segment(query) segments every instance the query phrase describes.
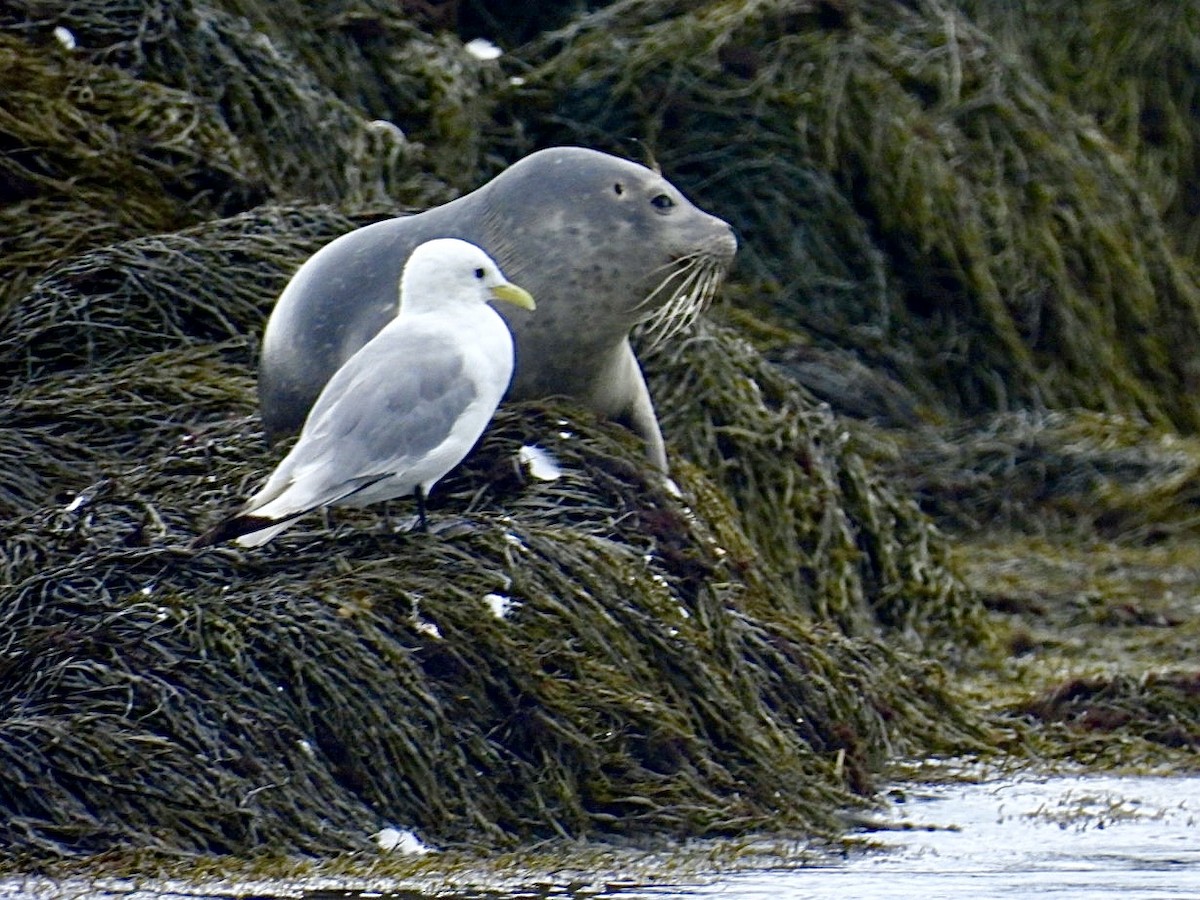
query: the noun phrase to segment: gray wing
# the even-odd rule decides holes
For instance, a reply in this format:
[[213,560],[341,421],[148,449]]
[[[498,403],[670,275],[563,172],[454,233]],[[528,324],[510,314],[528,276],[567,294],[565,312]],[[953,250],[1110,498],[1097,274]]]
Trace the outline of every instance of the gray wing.
[[386,328],[337,371],[315,403],[297,447],[293,470],[323,459],[328,461],[326,503],[379,476],[399,472],[423,458],[446,439],[455,423],[477,396],[475,384],[465,371],[464,358],[457,344],[443,333]]

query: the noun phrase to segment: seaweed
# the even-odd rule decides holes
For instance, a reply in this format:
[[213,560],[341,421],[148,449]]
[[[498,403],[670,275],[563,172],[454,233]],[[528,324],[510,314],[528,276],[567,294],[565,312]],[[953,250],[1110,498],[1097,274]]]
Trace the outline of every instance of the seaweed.
[[1075,678],[1059,684],[1011,710],[1011,712],[1063,728],[1071,733],[1074,754],[1079,758],[1118,756],[1112,744],[1137,740],[1193,752],[1200,746],[1200,675],[1194,671],[1151,672],[1139,677],[1126,674]]
[[0,355],[7,377],[25,380],[52,369],[102,367],[116,361],[127,362],[132,355],[214,342],[235,341],[244,345],[243,361],[253,362],[257,354],[257,341],[273,300],[306,257],[337,236],[398,209],[390,205],[349,215],[331,207],[262,206],[243,214],[194,228],[122,242],[55,264],[1,320]]
[[783,579],[774,604],[798,603],[801,610],[819,621],[836,623],[849,634],[865,634],[882,625],[898,634],[919,635],[951,653],[964,652],[986,640],[977,599],[962,586],[946,563],[944,542],[911,501],[896,493],[863,462],[862,449],[841,422],[734,333],[703,322],[688,339],[645,356],[667,441],[717,482],[735,506],[755,550]]
[[0,313],[25,291],[50,261],[136,234],[172,230],[253,202],[262,192],[254,165],[219,118],[186,94],[158,85],[143,83],[115,69],[89,66],[73,59],[57,44],[34,47],[0,31],[0,201]]
[[[1106,117],[1064,79],[1044,36],[1017,36],[997,7],[937,0],[790,0],[587,3],[549,15],[522,4],[457,4],[462,28],[494,27],[500,62],[474,59],[445,20],[417,17],[413,3],[36,1],[0,9],[0,456],[0,844],[28,864],[109,851],[234,854],[357,851],[384,825],[415,828],[430,844],[490,850],[545,838],[640,839],[790,830],[833,836],[898,759],[998,752],[1114,764],[1194,753],[1195,681],[1185,659],[1193,633],[1196,425],[1194,354],[1200,309],[1183,213],[1192,186],[1188,14],[1169,17],[1161,42],[1121,47],[1119,70],[1141,73],[1127,104]],[[187,549],[191,538],[238,505],[282,454],[262,441],[253,375],[262,323],[285,280],[316,247],[355,226],[455,197],[530,148],[568,141],[641,157],[738,228],[743,248],[722,309],[665,347],[638,346],[669,446],[673,482],[648,468],[631,434],[562,401],[504,405],[475,451],[430,498],[432,534],[411,532],[408,505],[308,517],[266,549]],[[563,474],[543,481],[520,462],[529,443],[555,455]],[[1186,51],[1160,87],[1146,74],[1176,46]],[[1087,37],[1092,9],[1072,21],[1072,47]]]
[[[732,833],[769,824],[833,833],[833,812],[869,787],[886,754],[943,742],[942,751],[977,743],[977,726],[953,707],[929,665],[904,659],[875,639],[847,639],[742,592],[744,580],[696,512],[640,475],[639,449],[623,435],[569,418],[569,436],[552,439],[571,410],[507,409],[477,454],[433,498],[434,535],[381,532],[372,511],[344,517],[332,534],[315,520],[285,544],[256,555],[223,549],[196,554],[182,547],[198,526],[196,509],[218,512],[270,456],[247,436],[248,419],[221,417],[76,493],[74,500],[30,513],[4,529],[6,666],[0,746],[14,775],[6,795],[6,842],[18,849],[54,854],[137,846],[239,853],[270,847],[318,852],[365,846],[370,832],[388,822],[405,823],[435,842],[497,845],[555,835]],[[535,434],[568,473],[553,483],[521,478],[516,451]],[[658,553],[667,521],[692,558]],[[505,619],[488,614],[485,600],[494,593],[517,604]]]
[[1200,11],[1192,5],[1160,0],[1148,3],[1114,2],[1078,4],[1068,2],[1030,3],[1012,0],[1003,3],[960,0],[959,4],[1008,51],[1018,55],[1036,76],[1080,112],[1091,117],[1106,136],[1132,160],[1139,181],[1163,216],[1170,237],[1177,242],[1183,257],[1194,259],[1200,244],[1196,213],[1200,194],[1200,125],[1195,75],[1200,59]]
[[[420,145],[378,112],[373,115],[338,97],[294,56],[275,45],[246,18],[203,3],[45,3],[0,3],[0,258],[0,314],[55,261],[136,236],[167,232],[246,210],[268,201],[336,204],[349,211],[442,203],[456,192],[432,172]],[[389,58],[394,80],[432,78],[439,58],[415,49],[404,66]],[[442,152],[443,172],[467,179],[479,168]],[[475,133],[460,127],[454,138],[474,147]],[[53,35],[59,28],[70,47]],[[425,35],[421,47],[436,40]]]
[[[1200,425],[1191,355],[1175,351],[1200,336],[1200,296],[1193,269],[1177,250],[1145,188],[1111,141],[948,2],[872,0],[851,5],[793,0],[689,6],[651,0],[627,0],[581,18],[531,44],[508,110],[530,146],[576,141],[635,152],[637,141],[692,197],[731,220],[748,245],[744,291],[807,344],[849,352],[879,374],[902,383],[928,421],[1032,406],[1128,413],[1190,432]],[[836,385],[836,368],[823,379]]]
[[1044,536],[1069,535],[1135,544],[1152,544],[1175,536],[1192,537],[1198,524],[1196,486],[1200,463],[1200,448],[1193,437],[1176,435],[1137,418],[1078,412],[1007,413],[943,429],[925,429],[906,434],[891,433],[891,463],[877,459],[897,481],[908,485],[916,501],[947,531],[967,534],[1017,532]]
[[[526,404],[503,408],[477,452],[429,500],[434,534],[412,534],[371,510],[308,519],[263,552],[185,550],[190,540],[244,497],[280,455],[263,442],[252,393],[256,338],[271,299],[306,252],[359,221],[326,206],[265,208],[162,235],[135,238],[55,265],[10,311],[3,441],[25,460],[3,478],[2,609],[9,679],[0,679],[0,752],[14,756],[5,841],[22,853],[53,855],[141,847],[169,852],[332,851],[366,847],[373,830],[395,821],[442,845],[501,846],[540,837],[728,834],[775,825],[833,835],[841,808],[863,802],[890,755],[984,748],[981,725],[957,704],[939,666],[889,646],[878,630],[902,634],[910,646],[951,639],[929,599],[947,601],[978,629],[979,605],[939,568],[928,583],[904,575],[910,538],[921,555],[938,540],[918,511],[869,478],[847,448],[805,462],[829,492],[815,505],[785,500],[794,538],[775,550],[761,526],[752,539],[721,483],[681,452],[674,494],[647,465],[633,435],[566,405]],[[686,343],[656,378],[682,396],[710,353],[723,358],[730,391],[711,383],[692,420],[719,415],[734,433],[758,429],[767,410],[742,404],[745,384],[759,378],[796,417],[787,434],[816,448],[833,424],[735,337],[719,330]],[[519,449],[534,442],[558,458],[564,477],[540,482],[520,466]],[[796,482],[787,459],[761,471],[741,502],[781,495],[774,481]],[[506,619],[488,614],[489,594],[516,604]],[[841,557],[847,562],[825,583],[818,569]],[[810,517],[838,523],[833,533]]]

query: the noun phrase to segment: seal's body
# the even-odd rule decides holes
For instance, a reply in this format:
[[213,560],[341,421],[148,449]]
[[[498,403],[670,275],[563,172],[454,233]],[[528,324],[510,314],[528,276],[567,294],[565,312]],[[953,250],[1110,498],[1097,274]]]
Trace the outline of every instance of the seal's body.
[[314,400],[333,373],[395,316],[397,283],[409,254],[419,244],[438,237],[457,237],[478,245],[513,279],[537,297],[537,316],[505,315],[516,342],[516,368],[507,397],[515,400],[569,395],[605,415],[625,422],[646,439],[650,460],[666,471],[662,439],[640,368],[628,342],[630,328],[661,310],[676,319],[695,314],[711,294],[736,252],[736,241],[728,224],[694,207],[670,182],[641,165],[583,148],[552,148],[526,156],[470,195],[422,213],[376,223],[339,237],[306,261],[283,292],[267,324],[260,363],[259,394],[264,425],[272,438],[298,430]]

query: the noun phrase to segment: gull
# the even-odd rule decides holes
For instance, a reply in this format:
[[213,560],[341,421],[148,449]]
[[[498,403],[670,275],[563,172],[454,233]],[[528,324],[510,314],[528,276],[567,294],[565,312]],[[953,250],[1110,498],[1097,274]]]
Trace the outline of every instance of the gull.
[[414,249],[401,274],[398,315],[333,375],[314,404],[296,444],[254,496],[239,511],[196,539],[192,546],[201,547],[231,539],[248,548],[265,544],[308,512],[330,506],[359,507],[408,495],[415,496],[420,530],[426,530],[425,499],[434,485],[462,461],[484,431],[511,380],[514,358],[513,339],[506,323],[488,303],[498,299],[532,311],[536,305],[527,291],[507,281],[497,264],[482,249],[464,240],[445,238],[426,242]]

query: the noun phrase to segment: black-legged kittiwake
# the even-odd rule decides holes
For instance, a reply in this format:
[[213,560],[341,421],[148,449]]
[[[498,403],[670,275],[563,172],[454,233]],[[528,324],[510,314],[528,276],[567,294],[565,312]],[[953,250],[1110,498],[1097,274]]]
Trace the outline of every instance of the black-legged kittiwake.
[[236,514],[197,539],[194,546],[204,546],[233,538],[242,546],[258,546],[270,540],[305,513],[327,506],[360,506],[414,494],[422,529],[425,523],[424,498],[435,483],[460,462],[480,437],[511,381],[514,360],[513,340],[506,323],[487,303],[498,298],[532,311],[535,302],[526,291],[507,281],[496,263],[479,247],[459,239],[435,239],[414,249],[400,280],[399,314],[331,377],[309,414],[297,443],[260,490]]

